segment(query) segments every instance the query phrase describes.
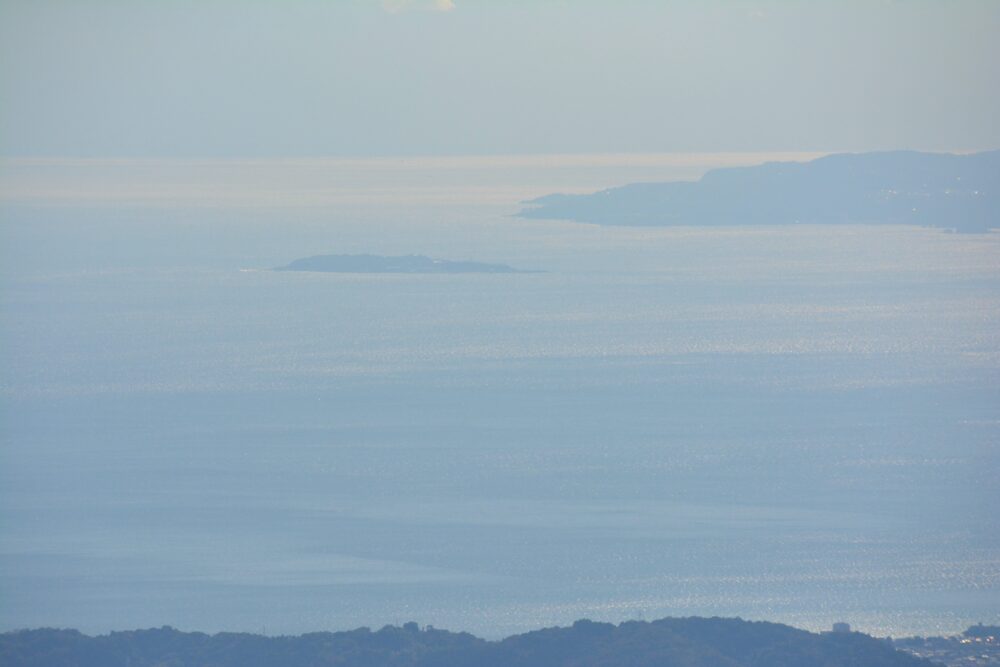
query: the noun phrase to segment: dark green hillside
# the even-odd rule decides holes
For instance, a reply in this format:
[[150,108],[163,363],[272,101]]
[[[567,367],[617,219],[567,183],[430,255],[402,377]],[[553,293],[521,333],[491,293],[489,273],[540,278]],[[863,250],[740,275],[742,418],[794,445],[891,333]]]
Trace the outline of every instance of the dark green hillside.
[[0,665],[6,667],[539,667],[914,667],[932,664],[894,649],[888,643],[857,633],[819,635],[778,624],[726,619],[687,618],[613,624],[579,621],[567,628],[547,628],[491,643],[468,634],[418,628],[413,622],[401,627],[388,626],[374,633],[366,628],[347,632],[307,634],[295,637],[275,637],[230,633],[217,634],[187,633],[168,628],[113,633],[93,638],[71,630],[39,629],[0,634]]

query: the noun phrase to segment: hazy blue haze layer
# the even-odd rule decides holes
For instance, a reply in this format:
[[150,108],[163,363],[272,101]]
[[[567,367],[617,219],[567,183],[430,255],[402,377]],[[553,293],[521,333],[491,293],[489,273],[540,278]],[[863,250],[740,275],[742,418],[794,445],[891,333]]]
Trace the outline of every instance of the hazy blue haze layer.
[[[1000,619],[1000,454],[1000,234],[956,235],[921,228],[803,227],[631,229],[516,219],[517,202],[549,192],[584,192],[633,181],[693,178],[710,166],[756,162],[760,155],[218,162],[8,161],[2,163],[0,477],[0,627],[71,626],[92,632],[145,626],[295,632],[414,620],[492,637],[587,616],[604,620],[696,614],[766,618],[817,630],[838,619],[880,634],[942,633]],[[271,272],[296,257],[327,253],[419,254],[544,269],[549,273],[480,275],[362,275]]]

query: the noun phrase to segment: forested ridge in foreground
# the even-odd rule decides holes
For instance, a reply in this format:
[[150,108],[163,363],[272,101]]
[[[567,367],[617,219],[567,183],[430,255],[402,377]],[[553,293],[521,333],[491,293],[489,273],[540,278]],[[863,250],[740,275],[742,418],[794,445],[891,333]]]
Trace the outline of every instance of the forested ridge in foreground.
[[366,628],[343,632],[325,632],[279,637],[235,633],[205,634],[168,628],[120,632],[91,637],[72,630],[40,629],[11,632],[0,635],[0,665],[7,667],[496,667],[805,667],[888,667],[929,666],[934,664],[893,649],[889,643],[860,633],[817,634],[774,623],[715,618],[669,618],[651,622],[631,621],[617,625],[581,620],[566,628],[543,629],[492,642],[464,633],[454,633],[408,623],[402,627],[388,626],[374,632]]

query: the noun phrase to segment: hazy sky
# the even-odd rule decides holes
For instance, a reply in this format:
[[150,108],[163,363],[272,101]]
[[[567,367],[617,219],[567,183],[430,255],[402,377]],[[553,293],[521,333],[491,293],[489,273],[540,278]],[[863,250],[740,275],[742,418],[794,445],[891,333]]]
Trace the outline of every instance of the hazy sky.
[[860,150],[890,148],[981,149],[1000,148],[1000,1],[951,1],[777,2],[513,0],[143,1],[0,1],[0,153],[7,155],[119,156],[241,156],[694,151]]

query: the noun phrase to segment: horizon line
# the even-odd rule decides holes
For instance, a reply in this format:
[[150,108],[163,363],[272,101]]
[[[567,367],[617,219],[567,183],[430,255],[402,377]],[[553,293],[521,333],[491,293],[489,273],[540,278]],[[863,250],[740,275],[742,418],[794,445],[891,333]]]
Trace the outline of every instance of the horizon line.
[[1000,149],[967,148],[946,150],[926,150],[911,148],[873,150],[840,149],[830,150],[682,151],[629,152],[625,151],[599,152],[558,152],[369,155],[336,155],[214,156],[135,156],[113,155],[91,156],[57,155],[0,155],[0,164],[15,166],[119,166],[165,164],[208,164],[261,165],[265,164],[314,165],[326,163],[359,164],[384,164],[395,162],[402,166],[412,163],[441,166],[458,165],[466,166],[479,162],[486,166],[520,165],[547,166],[553,163],[576,164],[595,164],[621,166],[636,166],[666,164],[700,166],[710,157],[712,162],[741,162],[753,157],[781,161],[805,161],[832,154],[851,154],[907,151],[944,154],[967,155]]

